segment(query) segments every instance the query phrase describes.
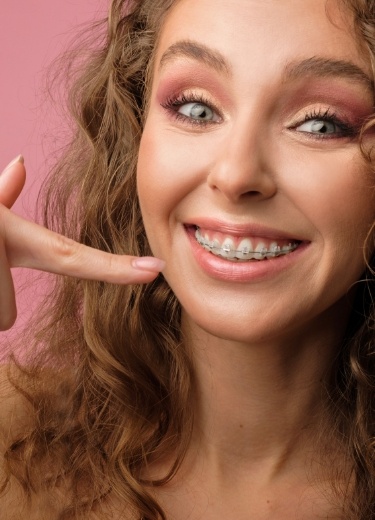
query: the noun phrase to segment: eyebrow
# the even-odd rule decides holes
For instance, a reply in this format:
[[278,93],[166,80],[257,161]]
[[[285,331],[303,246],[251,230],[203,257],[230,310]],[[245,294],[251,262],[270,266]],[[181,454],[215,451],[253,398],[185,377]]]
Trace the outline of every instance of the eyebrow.
[[[346,78],[360,83],[369,90],[374,91],[374,82],[361,68],[350,61],[316,56],[302,60],[287,64],[284,70],[283,77],[284,82],[310,76],[327,77],[337,77]],[[160,61],[159,69],[164,68],[167,63],[182,58],[186,58],[195,60],[211,68],[220,73],[230,76],[232,71],[230,65],[225,58],[220,52],[200,43],[189,40],[181,40],[171,45],[163,54]]]
[[220,73],[230,75],[231,71],[231,68],[225,58],[220,52],[210,48],[206,45],[187,40],[183,40],[175,43],[168,48],[161,57],[159,69],[163,68],[168,63],[184,57],[196,60],[213,69]]
[[301,61],[288,64],[285,69],[285,80],[293,80],[312,75],[320,77],[341,77],[353,80],[363,84],[367,89],[374,90],[374,82],[361,68],[350,61],[327,58],[315,56]]

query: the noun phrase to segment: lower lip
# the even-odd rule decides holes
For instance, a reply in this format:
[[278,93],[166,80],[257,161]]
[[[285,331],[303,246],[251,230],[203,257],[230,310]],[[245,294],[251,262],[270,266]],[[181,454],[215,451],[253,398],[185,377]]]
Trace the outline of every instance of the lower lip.
[[291,267],[299,258],[307,248],[309,243],[302,242],[295,251],[278,257],[258,261],[256,260],[244,262],[234,262],[215,255],[208,251],[198,244],[195,237],[195,229],[191,227],[185,229],[192,248],[193,254],[197,262],[204,272],[211,277],[225,281],[236,282],[242,282],[259,281],[270,278]]

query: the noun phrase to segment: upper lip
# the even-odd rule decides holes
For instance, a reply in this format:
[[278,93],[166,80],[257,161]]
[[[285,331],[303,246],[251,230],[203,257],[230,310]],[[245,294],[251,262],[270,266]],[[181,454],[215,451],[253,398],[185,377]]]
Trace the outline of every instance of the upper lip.
[[258,223],[245,223],[237,224],[228,222],[218,219],[203,217],[198,217],[184,223],[185,227],[196,226],[202,229],[221,233],[239,237],[245,236],[252,237],[260,237],[272,239],[281,239],[286,240],[291,239],[301,241],[305,240],[304,239],[292,233],[262,225]]

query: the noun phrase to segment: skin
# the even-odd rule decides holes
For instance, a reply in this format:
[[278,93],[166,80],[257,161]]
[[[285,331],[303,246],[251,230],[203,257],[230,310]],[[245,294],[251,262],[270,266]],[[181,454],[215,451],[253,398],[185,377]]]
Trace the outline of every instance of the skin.
[[27,221],[11,212],[10,209],[20,194],[25,183],[26,173],[22,155],[11,162],[0,175],[0,285],[2,289],[0,296],[0,330],[8,330],[14,323],[17,316],[16,304],[11,271],[12,267],[24,267],[86,279],[99,280],[120,284],[137,283],[146,283],[152,281],[163,268],[166,263],[156,258],[141,258],[114,255],[102,252],[75,242],[61,235],[52,232],[34,223]]
[[[148,114],[139,153],[138,190],[147,233],[154,255],[168,260],[164,275],[183,306],[183,329],[187,346],[193,351],[197,375],[195,428],[192,446],[179,478],[158,494],[171,518],[249,518],[250,510],[256,519],[337,518],[331,498],[324,500],[317,469],[322,461],[316,453],[315,435],[323,425],[330,428],[321,391],[344,331],[354,285],[364,270],[363,245],[374,218],[374,203],[370,177],[359,152],[357,135],[345,136],[337,126],[324,140],[312,132],[311,124],[328,111],[355,122],[371,114],[374,94],[364,83],[342,75],[321,78],[317,71],[284,81],[284,64],[316,57],[350,61],[370,76],[370,67],[352,35],[351,20],[338,11],[336,2],[329,2],[329,18],[323,0],[234,0],[179,0],[166,19],[157,52]],[[184,226],[209,216],[234,226],[245,224],[268,226],[298,238],[306,244],[289,266],[270,276],[239,283],[210,275],[197,262]],[[185,56],[173,57],[160,66],[164,54],[176,43],[187,39],[205,45],[224,56],[231,75]],[[206,125],[191,124],[188,102],[202,102],[202,97],[213,109],[213,119]],[[335,461],[338,467],[345,464],[339,454]],[[167,105],[171,96],[180,106]],[[176,118],[176,112],[186,116]]]
[[[180,0],[168,16],[162,32],[157,55],[148,116],[139,154],[138,189],[146,228],[154,255],[167,260],[165,276],[182,304],[186,347],[193,350],[197,378],[194,440],[179,474],[170,485],[154,492],[173,520],[232,518],[239,520],[340,518],[317,470],[322,462],[313,439],[322,424],[330,426],[321,397],[321,383],[338,348],[348,312],[347,292],[363,271],[362,247],[374,215],[371,186],[355,139],[337,138],[324,141],[306,136],[305,113],[334,106],[336,112],[353,119],[353,111],[364,116],[371,112],[372,94],[363,84],[344,78],[317,79],[314,75],[283,83],[282,63],[317,56],[349,60],[369,74],[370,68],[351,36],[346,24],[331,1],[331,22],[326,16],[324,0]],[[0,328],[10,328],[16,314],[10,267],[23,266],[62,274],[121,283],[139,283],[151,281],[165,264],[147,259],[146,266],[135,268],[134,258],[112,256],[75,243],[16,216],[9,210],[21,191],[25,176],[24,164],[19,159],[0,175]],[[182,223],[211,214],[237,225],[250,222],[280,229],[307,242],[306,251],[289,268],[265,279],[242,283],[220,280],[203,272],[194,259]],[[221,115],[216,124],[199,129],[172,118],[160,104],[160,85],[181,74],[188,78],[189,87],[205,95]],[[231,78],[187,58],[169,62],[159,70],[160,57],[175,41],[188,38],[206,44],[223,54],[232,72]],[[165,463],[150,467],[151,476],[164,475]],[[342,468],[340,453],[330,444],[337,465]],[[339,104],[332,92],[342,92]]]

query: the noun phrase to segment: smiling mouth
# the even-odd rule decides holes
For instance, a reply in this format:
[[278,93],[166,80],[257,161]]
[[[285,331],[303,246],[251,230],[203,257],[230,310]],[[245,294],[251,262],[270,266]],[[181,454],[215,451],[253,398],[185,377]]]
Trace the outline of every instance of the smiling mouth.
[[301,242],[297,240],[291,240],[279,239],[277,240],[260,237],[244,237],[239,238],[208,230],[204,231],[196,225],[195,238],[199,245],[212,254],[234,262],[260,261],[287,255],[291,253],[297,249]]

